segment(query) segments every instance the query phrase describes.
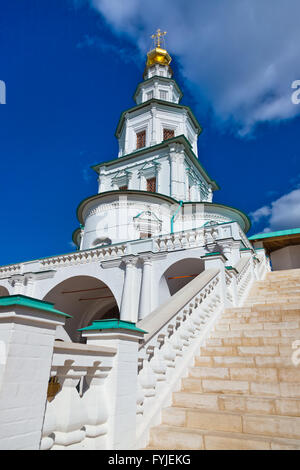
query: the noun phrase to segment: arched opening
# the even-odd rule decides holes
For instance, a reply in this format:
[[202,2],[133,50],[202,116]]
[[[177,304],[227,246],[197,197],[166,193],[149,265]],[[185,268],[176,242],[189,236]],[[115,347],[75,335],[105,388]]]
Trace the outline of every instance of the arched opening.
[[161,277],[159,285],[159,292],[160,304],[164,302],[169,297],[173,295],[194,279],[199,274],[204,271],[204,261],[198,258],[187,258],[179,261],[170,266]]
[[9,291],[5,288],[6,287],[0,286],[0,297],[7,296],[9,296]]
[[55,286],[44,298],[45,301],[53,302],[56,308],[72,316],[72,318],[66,320],[65,328],[64,329],[67,335],[62,331],[58,332],[58,338],[65,340],[70,339],[75,342],[82,341],[80,332],[77,329],[90,325],[93,321],[108,318],[119,318],[119,309],[115,298],[112,292],[106,284],[99,279],[89,276],[76,276],[68,279]]

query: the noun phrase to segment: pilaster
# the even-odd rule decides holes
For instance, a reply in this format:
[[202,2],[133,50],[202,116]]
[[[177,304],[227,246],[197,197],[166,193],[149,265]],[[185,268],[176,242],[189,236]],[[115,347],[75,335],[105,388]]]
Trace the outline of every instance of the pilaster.
[[137,291],[136,286],[137,277],[136,274],[136,265],[138,260],[138,256],[126,256],[121,258],[125,266],[125,273],[121,304],[120,315],[120,319],[126,321],[136,321],[137,319],[136,302],[134,301],[134,297]]

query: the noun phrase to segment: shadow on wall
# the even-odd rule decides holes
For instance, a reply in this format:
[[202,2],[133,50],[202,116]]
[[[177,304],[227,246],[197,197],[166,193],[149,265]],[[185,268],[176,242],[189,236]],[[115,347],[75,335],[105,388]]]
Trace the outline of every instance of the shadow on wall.
[[204,271],[204,261],[198,258],[186,258],[175,263],[168,268],[162,276],[160,280],[159,287],[159,303],[160,305],[170,297],[180,290],[198,275]]
[[65,280],[50,290],[43,300],[53,302],[56,308],[72,316],[72,318],[66,320],[65,328],[58,331],[58,339],[69,341],[84,342],[78,329],[90,325],[93,321],[108,318],[119,318],[119,309],[115,298],[108,286],[99,279],[89,276],[76,276]]

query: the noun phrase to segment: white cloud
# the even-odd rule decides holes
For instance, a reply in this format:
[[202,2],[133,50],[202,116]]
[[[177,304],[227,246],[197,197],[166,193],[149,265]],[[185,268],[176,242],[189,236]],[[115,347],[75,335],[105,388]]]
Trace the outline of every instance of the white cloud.
[[300,189],[296,189],[284,195],[271,203],[270,206],[264,206],[250,214],[250,216],[254,222],[258,222],[266,218],[267,227],[262,231],[264,232],[288,229],[296,228],[300,228]]
[[184,76],[192,84],[195,97],[204,96],[213,109],[217,118],[223,122],[234,122],[242,135],[251,132],[257,123],[278,121],[292,118],[300,113],[300,106],[291,103],[292,81],[300,79],[299,58],[300,28],[299,29],[300,4],[299,0],[230,0],[188,0],[142,0],[87,0],[93,8],[99,11],[117,35],[127,34],[136,43],[143,55],[150,48],[150,36],[157,27],[168,31],[167,42],[169,51],[179,57]]
[[259,222],[262,218],[267,217],[271,215],[271,208],[268,206],[263,206],[250,214],[250,215],[254,222]]

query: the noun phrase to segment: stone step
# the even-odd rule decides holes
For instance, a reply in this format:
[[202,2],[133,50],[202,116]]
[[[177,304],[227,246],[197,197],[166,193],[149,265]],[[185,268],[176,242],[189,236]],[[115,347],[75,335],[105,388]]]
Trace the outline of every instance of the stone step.
[[294,268],[292,269],[281,270],[275,271],[271,271],[266,274],[266,278],[271,278],[271,277],[275,278],[279,276],[284,276],[288,275],[290,277],[294,275],[297,276],[299,275],[300,277],[300,269],[298,268]]
[[257,294],[261,295],[262,294],[268,296],[272,294],[278,295],[285,294],[289,294],[299,296],[300,294],[300,282],[296,285],[292,285],[290,282],[286,284],[288,285],[283,286],[281,281],[277,286],[272,285],[268,286],[259,286],[252,288],[249,294],[248,298],[252,296],[253,295]]
[[300,368],[292,367],[288,368],[284,367],[269,367],[265,366],[257,367],[253,366],[247,367],[219,367],[215,366],[215,367],[208,366],[208,367],[195,366],[189,368],[189,377],[201,379],[210,379],[233,380],[253,382],[276,383],[282,383],[286,382],[295,383],[300,382]]
[[182,378],[182,390],[186,392],[194,392],[232,394],[271,396],[290,398],[300,398],[300,391],[299,382],[264,382],[243,380],[221,379],[213,378],[215,379],[202,379],[190,377]]
[[[239,381],[275,383],[279,382],[281,377],[289,378],[287,381],[300,382],[300,370],[294,379],[290,381],[290,375],[285,372],[285,369],[270,368],[264,367],[259,368],[253,367],[229,367],[225,368],[217,367],[191,367],[189,370],[189,377],[203,379],[237,380]],[[295,372],[292,368],[290,372]]]
[[207,356],[276,356],[280,355],[285,356],[290,356],[292,353],[292,348],[288,346],[274,345],[265,345],[261,346],[216,346],[200,347],[200,355]]
[[240,314],[240,313],[231,314],[223,315],[221,319],[221,323],[218,322],[218,325],[223,325],[230,324],[230,322],[237,323],[237,322],[246,323],[271,322],[300,321],[300,308],[297,312],[276,311],[272,310],[268,311],[258,312],[254,311],[247,313]]
[[293,305],[296,308],[298,308],[300,303],[300,297],[296,298],[290,298],[292,297],[286,298],[272,296],[268,299],[264,297],[258,297],[251,299],[247,299],[244,304],[245,307],[250,306],[254,307],[257,305],[274,305],[274,303],[281,305],[289,306]]
[[160,425],[151,429],[150,434],[150,444],[147,450],[161,449],[170,450],[188,450],[192,449],[199,450],[300,450],[300,440],[283,438],[276,438],[269,436],[256,436],[252,434],[232,433],[218,432],[183,428],[164,425]]
[[180,407],[216,411],[227,411],[240,412],[250,414],[266,414],[292,416],[300,417],[300,398],[263,397],[250,395],[222,394],[203,393],[193,392],[185,392],[181,391],[173,393],[173,407]]
[[[291,354],[288,356],[284,356],[278,357],[273,355],[271,356],[229,356],[196,356],[194,366],[198,366],[229,367],[285,367],[292,368],[292,370],[295,370],[295,366],[292,362]],[[292,354],[292,348],[291,351]]]
[[280,330],[285,329],[300,329],[300,318],[295,319],[286,321],[282,321],[281,318],[274,316],[272,320],[271,315],[266,315],[262,313],[259,317],[247,318],[237,318],[231,319],[225,318],[221,319],[215,327],[215,331],[223,331],[249,329],[257,330],[272,329],[276,329]]
[[300,417],[295,417],[272,415],[264,415],[244,414],[236,412],[220,411],[207,411],[189,408],[170,407],[163,410],[162,417],[162,424],[170,426],[182,427],[212,431],[219,431],[235,433],[241,433],[288,438],[291,439],[300,439]]

